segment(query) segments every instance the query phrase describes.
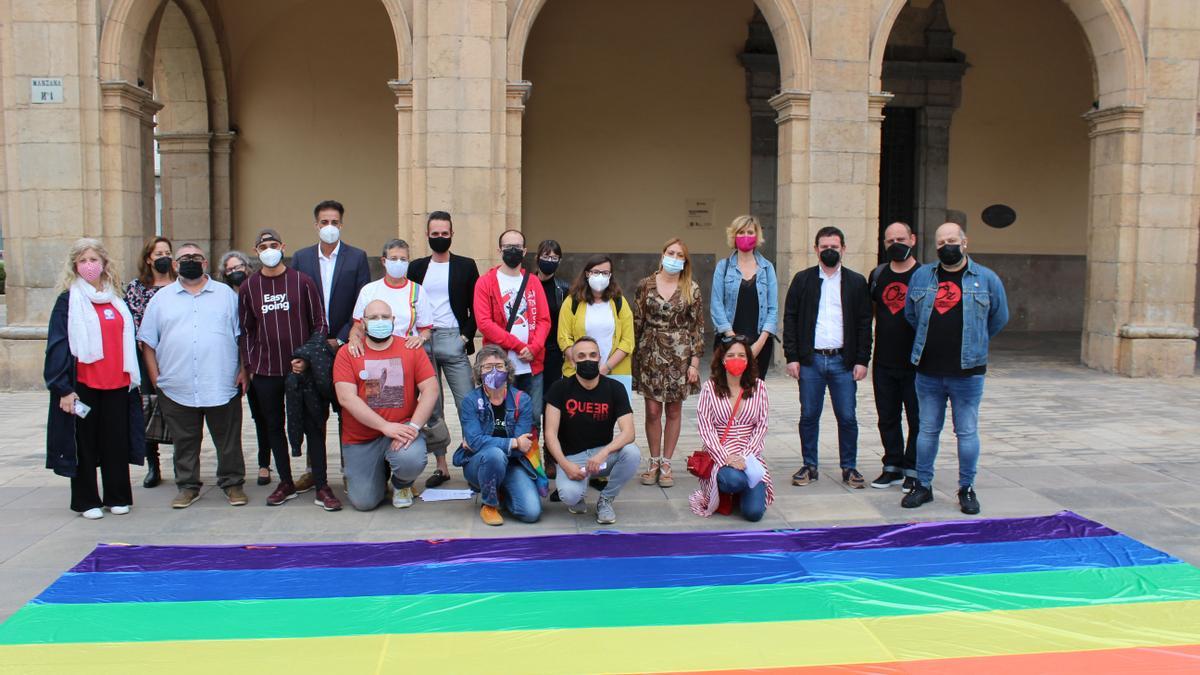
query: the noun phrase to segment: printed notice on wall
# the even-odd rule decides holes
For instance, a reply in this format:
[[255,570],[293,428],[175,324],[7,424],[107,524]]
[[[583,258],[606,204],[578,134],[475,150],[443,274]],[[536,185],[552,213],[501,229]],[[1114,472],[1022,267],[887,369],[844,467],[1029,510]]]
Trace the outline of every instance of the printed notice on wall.
[[685,206],[687,213],[687,224],[688,228],[711,228],[713,221],[712,211],[715,203],[710,199],[699,199],[691,198],[686,200]]
[[62,78],[56,78],[40,77],[31,79],[31,103],[38,104],[51,104],[64,102],[64,87]]

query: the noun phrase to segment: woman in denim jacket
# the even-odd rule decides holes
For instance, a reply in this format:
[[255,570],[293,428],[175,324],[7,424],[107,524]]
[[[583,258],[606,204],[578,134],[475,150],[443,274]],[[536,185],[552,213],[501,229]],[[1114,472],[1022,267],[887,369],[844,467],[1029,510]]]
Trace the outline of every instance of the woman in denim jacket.
[[765,378],[770,364],[774,338],[778,333],[778,282],[773,264],[755,250],[763,241],[763,230],[755,216],[745,215],[735,218],[727,229],[727,242],[735,253],[718,261],[714,272],[710,310],[718,343],[723,336],[741,335],[746,338],[756,362],[759,379]]

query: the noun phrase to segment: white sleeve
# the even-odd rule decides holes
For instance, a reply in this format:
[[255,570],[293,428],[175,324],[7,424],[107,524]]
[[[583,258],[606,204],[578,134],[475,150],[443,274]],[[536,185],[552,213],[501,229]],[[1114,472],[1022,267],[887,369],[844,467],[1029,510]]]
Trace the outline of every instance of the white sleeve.
[[416,287],[417,291],[416,312],[414,328],[419,329],[433,326],[433,314],[431,304],[423,287],[418,284]]
[[369,284],[360,289],[352,314],[352,319],[361,321],[365,311],[365,306],[373,299],[369,290],[373,285]]

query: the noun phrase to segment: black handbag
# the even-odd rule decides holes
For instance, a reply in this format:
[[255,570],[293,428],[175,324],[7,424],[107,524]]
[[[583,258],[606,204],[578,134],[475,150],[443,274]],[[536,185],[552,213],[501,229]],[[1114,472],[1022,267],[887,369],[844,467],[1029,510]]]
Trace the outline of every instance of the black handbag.
[[172,438],[167,427],[164,416],[160,407],[157,394],[142,395],[143,411],[146,425],[145,432],[145,443],[172,444]]

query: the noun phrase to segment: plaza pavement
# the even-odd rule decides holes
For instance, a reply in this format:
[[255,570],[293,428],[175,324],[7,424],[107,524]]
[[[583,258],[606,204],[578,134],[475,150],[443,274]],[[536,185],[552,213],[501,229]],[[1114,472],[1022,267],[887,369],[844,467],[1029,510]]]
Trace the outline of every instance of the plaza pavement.
[[[1004,334],[994,344],[980,419],[983,452],[977,484],[983,517],[1038,515],[1069,508],[1197,565],[1200,560],[1200,416],[1200,377],[1177,380],[1133,380],[1091,371],[1077,365],[1078,334]],[[243,439],[250,477],[246,490],[252,503],[239,509],[227,505],[213,478],[214,454],[206,439],[203,468],[208,481],[201,500],[184,511],[168,508],[176,489],[169,481],[151,491],[139,487],[144,469],[133,467],[135,503],[132,514],[88,522],[68,510],[68,482],[43,468],[47,393],[0,393],[0,620],[5,619],[101,542],[145,544],[230,544],[315,541],[387,541],[420,538],[513,536],[584,532],[599,529],[591,516],[570,516],[561,504],[546,502],[543,521],[531,526],[511,521],[496,529],[481,524],[475,502],[421,503],[403,512],[386,505],[373,512],[325,512],[313,504],[311,493],[278,508],[264,506],[269,487],[254,486],[254,434],[249,414],[245,415]],[[937,469],[935,502],[916,510],[901,510],[899,488],[851,490],[841,484],[837,463],[836,426],[828,404],[822,422],[821,448],[822,478],[805,488],[792,487],[788,478],[801,462],[796,427],[800,415],[795,383],[778,373],[769,378],[772,410],[766,457],[776,477],[776,500],[761,523],[751,524],[735,517],[698,518],[689,512],[687,498],[696,482],[684,469],[682,458],[698,446],[693,399],[685,404],[684,427],[676,462],[677,486],[667,489],[630,484],[616,503],[619,531],[651,531],[800,528],[962,518],[954,496],[957,474],[952,432],[947,424]],[[859,468],[869,481],[878,473],[880,450],[869,377],[859,388]],[[457,468],[449,488],[466,487]],[[636,402],[640,446],[642,435],[640,401]]]

